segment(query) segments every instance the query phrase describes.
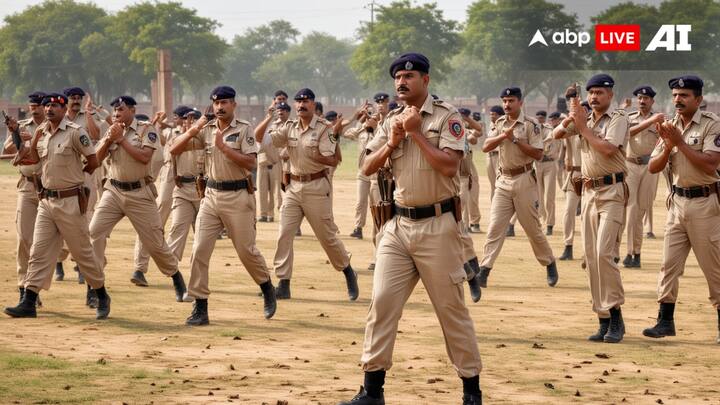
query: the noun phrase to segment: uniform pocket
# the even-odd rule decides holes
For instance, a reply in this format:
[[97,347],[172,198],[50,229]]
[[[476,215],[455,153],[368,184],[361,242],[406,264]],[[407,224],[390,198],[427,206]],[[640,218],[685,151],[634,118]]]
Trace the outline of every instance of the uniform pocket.
[[[417,158],[418,163],[417,167],[424,170],[433,170],[433,168],[429,162],[422,153],[419,148],[416,148]],[[430,131],[426,133],[426,139],[429,143],[435,147],[439,147],[440,136],[439,132]]]
[[461,267],[460,267],[453,270],[449,273],[449,277],[450,277],[452,283],[456,285],[461,283],[465,281],[467,277],[465,270]]

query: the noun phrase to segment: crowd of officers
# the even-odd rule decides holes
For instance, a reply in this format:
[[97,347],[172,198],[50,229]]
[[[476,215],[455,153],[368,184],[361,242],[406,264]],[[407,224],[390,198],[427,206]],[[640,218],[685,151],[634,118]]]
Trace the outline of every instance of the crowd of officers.
[[[359,142],[356,216],[351,237],[362,239],[369,206],[373,215],[373,289],[361,361],[366,378],[360,392],[346,404],[384,404],[384,373],[391,367],[394,342],[403,306],[419,280],[423,282],[441,324],[449,357],[463,383],[463,404],[481,404],[479,377],[481,366],[474,325],[464,301],[464,286],[467,282],[473,302],[479,301],[506,238],[515,236],[514,224],[519,221],[551,288],[560,281],[555,258],[547,238],[554,233],[557,189],[566,197],[561,212],[565,248],[558,260],[574,260],[575,216],[581,216],[582,266],[587,271],[592,301],[600,325],[589,341],[620,343],[625,332],[621,309],[625,301],[619,264],[621,240],[626,230],[627,255],[621,263],[628,268],[639,268],[643,236],[652,237],[652,209],[661,172],[667,180],[669,193],[663,257],[657,288],[659,311],[656,325],[642,331],[648,337],[675,336],[674,308],[687,257],[691,248],[707,280],[720,327],[720,118],[701,109],[703,80],[696,76],[680,76],[669,81],[675,113],[671,118],[652,109],[656,90],[646,84],[633,90],[638,109],[631,112],[631,99],[612,109],[614,78],[602,73],[587,80],[584,98],[577,83],[566,91],[567,111],[525,113],[521,88],[507,87],[500,92],[501,105],[490,108],[488,129],[477,112],[455,107],[429,93],[430,61],[422,54],[410,53],[397,58],[389,68],[397,96],[378,93],[347,119],[331,110],[325,114],[311,89],[300,89],[290,103],[286,92],[277,91],[265,117],[255,127],[236,116],[235,89],[220,85],[209,94],[212,104],[204,113],[186,106],[176,107],[170,118],[162,111],[151,118],[135,113],[136,100],[124,95],[111,101],[112,113],[94,105],[84,90],[73,86],[60,93],[30,93],[28,119],[5,119],[10,134],[2,151],[19,170],[17,209],[17,284],[21,301],[4,312],[13,317],[36,317],[40,291],[65,277],[62,261],[71,255],[80,283],[87,283],[86,305],[96,309],[96,319],[108,318],[111,300],[105,287],[106,243],[115,225],[126,216],[137,233],[132,283],[144,287],[150,257],[164,275],[172,279],[177,302],[194,302],[187,325],[208,325],[209,267],[215,243],[226,236],[263,296],[265,318],[274,316],[278,299],[290,299],[294,241],[305,218],[333,266],[343,276],[350,301],[359,298],[357,277],[333,217],[333,172],[342,159],[339,143],[343,137]],[[478,145],[486,156],[491,206],[483,255],[477,256],[470,233],[480,233],[479,174],[472,157]],[[273,265],[278,284],[275,288],[266,259],[256,246],[256,222],[274,222],[279,209],[279,230]],[[179,267],[191,228],[194,232],[187,288]],[[644,236],[644,221],[651,227]]]

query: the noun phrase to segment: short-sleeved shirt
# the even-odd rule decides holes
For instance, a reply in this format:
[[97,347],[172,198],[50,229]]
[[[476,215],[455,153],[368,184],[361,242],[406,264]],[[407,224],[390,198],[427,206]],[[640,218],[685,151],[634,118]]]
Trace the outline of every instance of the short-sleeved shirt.
[[293,175],[310,175],[324,170],[328,167],[314,160],[312,156],[320,155],[325,156],[331,156],[335,154],[337,141],[331,134],[332,128],[331,123],[314,115],[307,128],[303,129],[300,120],[289,120],[271,131],[272,142],[275,147],[281,148],[286,147],[289,156],[290,170]]
[[[205,150],[205,142],[198,134],[190,139],[186,145],[184,151],[174,157],[175,173],[179,176],[189,177],[191,176],[195,177],[200,175],[204,166]],[[165,150],[170,150],[172,145],[179,136],[183,134],[178,130],[173,130],[165,145]]]
[[[720,118],[713,113],[697,110],[689,125],[683,130],[681,116],[677,113],[671,122],[681,131],[683,139],[692,150],[704,152],[720,152]],[[720,177],[715,170],[712,174],[708,174],[695,165],[681,152],[676,147],[671,151],[669,162],[673,180],[673,185],[684,188],[711,184],[720,181]],[[662,153],[664,143],[660,141],[651,155],[655,156]]]
[[[152,157],[148,163],[143,163],[132,157],[121,145],[115,144],[110,146],[107,158],[108,160],[108,178],[123,182],[135,182],[150,176]],[[135,147],[140,148],[146,147],[155,150],[158,146],[160,140],[156,130],[150,123],[143,121],[139,121],[134,119],[130,125],[124,129],[124,136],[125,140]]]
[[[448,177],[433,169],[430,163],[423,154],[419,146],[413,141],[411,136],[407,136],[391,154],[390,158],[396,186],[394,197],[397,204],[408,207],[430,205],[458,195],[460,187],[460,180],[459,175]],[[446,148],[460,152],[464,155],[466,138],[461,116],[453,106],[441,100],[433,100],[429,94],[420,109],[422,121],[421,132],[430,144],[442,150]],[[393,126],[404,108],[400,108],[392,111],[378,128],[376,135],[367,146],[368,151],[374,152],[381,148],[388,140]]]
[[[95,123],[97,127],[102,131],[103,127],[99,118],[97,118],[97,115],[93,115],[89,114],[84,111],[79,111],[75,118],[76,119],[71,119],[67,113],[66,118],[67,120],[76,124],[80,126],[88,132],[87,123],[88,119],[92,119]],[[95,143],[97,141],[92,141]],[[102,132],[99,133],[102,135]]]
[[547,124],[541,124],[542,130],[541,129],[543,140],[543,155],[551,159],[555,160],[559,159],[561,153],[562,145],[562,141],[554,138],[552,134],[553,130],[553,127]]
[[261,145],[258,156],[258,165],[262,166],[266,166],[273,165],[280,163],[280,152],[277,147],[272,144],[272,137],[267,135],[279,126],[283,125],[283,121],[278,117],[269,127]]
[[592,112],[588,116],[587,123],[587,127],[591,129],[595,135],[618,147],[618,149],[612,156],[607,157],[595,149],[591,147],[585,138],[581,137],[580,143],[582,166],[582,176],[590,178],[597,178],[616,173],[626,173],[625,153],[624,153],[629,135],[629,124],[625,110],[617,109],[611,113],[607,111],[596,121]]
[[[635,158],[643,156],[647,156],[651,154],[657,143],[659,136],[654,125],[649,126],[649,127],[633,136],[630,136],[627,147],[627,158]],[[643,116],[640,111],[635,111],[628,114],[628,119],[630,127],[637,125],[654,114],[651,110],[647,116]]]
[[[361,122],[357,126],[347,129],[343,135],[344,136],[350,139],[356,140],[358,143],[358,168],[361,168],[363,166],[366,155],[367,147],[368,143],[374,138],[375,132],[369,132]],[[378,123],[378,127],[382,125],[382,122]]]
[[[31,135],[31,139],[39,125],[31,118],[19,121],[18,122],[18,129],[20,133],[27,132]],[[20,174],[24,176],[31,176],[35,175],[40,174],[41,167],[40,162],[36,164],[28,165],[20,165],[18,166]]]
[[[219,129],[219,120],[212,120],[201,130],[197,137],[204,141],[205,149],[205,168],[208,178],[215,181],[233,181],[242,180],[248,178],[251,173],[234,162],[224,153],[216,148],[215,143],[216,134]],[[245,154],[257,154],[259,150],[259,146],[250,127],[250,122],[234,118],[226,128],[222,132],[223,142],[230,148]]]
[[53,190],[62,190],[82,185],[85,181],[83,158],[95,154],[95,148],[84,128],[64,118],[58,126],[55,133],[51,133],[49,122],[43,123],[43,130],[37,144],[37,150],[41,166],[41,180],[44,187]]
[[[493,137],[501,135],[506,130],[512,127],[514,136],[520,142],[527,143],[537,149],[543,150],[543,133],[540,125],[534,118],[526,117],[522,111],[514,122],[508,115],[501,116],[493,125],[490,135]],[[513,144],[511,140],[505,139],[497,147],[499,154],[499,165],[504,170],[510,170],[522,167],[536,160],[526,154],[515,144]]]

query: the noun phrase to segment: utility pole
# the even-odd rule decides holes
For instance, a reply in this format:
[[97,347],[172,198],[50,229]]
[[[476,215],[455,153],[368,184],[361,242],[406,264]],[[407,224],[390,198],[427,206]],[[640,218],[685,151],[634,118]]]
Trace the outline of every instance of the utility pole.
[[375,8],[378,4],[373,0],[370,3],[365,6],[365,8],[369,8],[370,12],[370,31],[372,34],[374,24],[374,20]]

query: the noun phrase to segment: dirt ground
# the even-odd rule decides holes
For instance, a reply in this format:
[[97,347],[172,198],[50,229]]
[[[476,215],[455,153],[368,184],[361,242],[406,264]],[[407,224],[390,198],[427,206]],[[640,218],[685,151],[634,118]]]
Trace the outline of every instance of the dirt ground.
[[[162,403],[333,404],[353,396],[363,380],[359,362],[366,316],[372,285],[372,273],[366,269],[372,254],[369,223],[365,228],[366,240],[350,239],[355,201],[354,158],[348,155],[335,181],[335,216],[343,242],[353,255],[352,264],[359,274],[361,293],[357,302],[348,302],[342,275],[332,269],[306,222],[296,242],[292,300],[280,302],[274,319],[264,320],[259,289],[244,270],[227,239],[218,242],[211,264],[210,326],[190,328],[183,324],[193,304],[175,302],[171,280],[161,275],[153,263],[148,275],[150,287],[142,289],[131,284],[134,232],[126,219],[119,224],[108,243],[107,287],[113,299],[110,320],[99,322],[84,304],[85,286],[77,284],[72,262],[65,262],[67,278],[41,294],[44,305],[36,318],[15,320],[0,315],[0,403]],[[544,270],[531,255],[528,242],[519,226],[518,236],[507,240],[480,303],[474,304],[467,297],[484,365],[481,380],[486,404],[628,403],[633,404],[720,404],[720,345],[715,344],[718,316],[707,300],[707,284],[691,254],[682,284],[676,313],[677,337],[651,341],[640,334],[643,328],[653,325],[657,311],[655,288],[662,250],[665,184],[661,181],[654,212],[656,240],[645,240],[642,269],[622,270],[627,302],[623,309],[627,330],[624,342],[616,345],[587,342],[586,336],[596,331],[597,321],[591,310],[586,277],[579,260],[558,263],[561,280],[556,288],[546,287]],[[446,355],[441,330],[423,287],[419,285],[405,307],[394,355],[394,366],[387,374],[386,399],[387,404],[460,404],[461,385]],[[0,302],[4,306],[16,304],[14,211],[16,174],[3,163],[0,178]],[[258,246],[271,265],[277,233],[277,223],[258,223]],[[482,228],[486,231],[489,214],[488,182],[483,174],[481,181]],[[557,256],[562,252],[562,228],[559,223],[550,241]],[[188,280],[190,243],[180,267]],[[481,253],[486,234],[473,235],[476,250]],[[576,257],[581,256],[579,235],[576,240]],[[565,201],[558,194],[558,216]],[[478,157],[478,166],[484,175],[483,157]]]

